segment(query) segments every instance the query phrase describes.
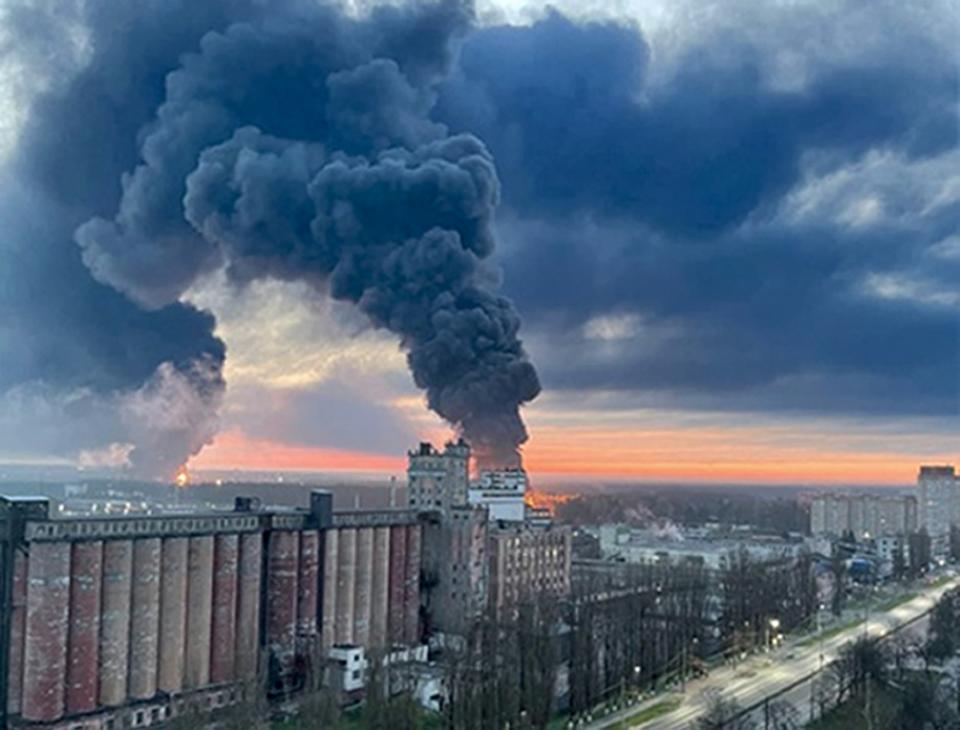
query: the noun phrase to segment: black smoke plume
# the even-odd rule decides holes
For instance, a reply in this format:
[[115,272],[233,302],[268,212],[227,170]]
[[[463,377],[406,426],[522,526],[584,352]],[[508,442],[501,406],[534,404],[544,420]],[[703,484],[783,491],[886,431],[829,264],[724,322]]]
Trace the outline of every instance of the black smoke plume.
[[122,179],[122,195],[115,214],[93,218],[77,228],[76,237],[91,273],[148,309],[169,308],[200,276],[222,267],[237,285],[264,277],[304,281],[335,298],[355,303],[374,325],[398,334],[417,385],[426,391],[429,406],[463,433],[484,465],[515,465],[527,435],[518,409],[539,393],[539,382],[518,338],[519,319],[510,302],[494,293],[495,277],[484,262],[494,248],[492,220],[500,189],[491,156],[480,141],[467,134],[453,136],[430,118],[437,84],[448,71],[452,41],[469,26],[472,9],[461,1],[379,8],[360,20],[312,3],[281,2],[269,15],[247,19],[206,35],[165,79],[165,96],[153,120],[141,130],[140,163]]

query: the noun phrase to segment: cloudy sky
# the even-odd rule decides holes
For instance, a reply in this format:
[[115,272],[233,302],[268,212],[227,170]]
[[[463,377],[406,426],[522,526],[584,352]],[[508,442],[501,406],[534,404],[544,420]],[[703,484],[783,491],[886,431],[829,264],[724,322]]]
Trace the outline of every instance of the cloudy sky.
[[[904,484],[913,480],[918,463],[960,459],[960,152],[958,148],[958,9],[952,2],[568,2],[547,8],[534,3],[481,3],[470,23],[403,20],[406,8],[348,33],[342,47],[370,43],[359,56],[395,59],[418,116],[396,135],[475,135],[495,161],[501,192],[492,225],[497,249],[483,260],[486,285],[511,300],[523,321],[520,334],[543,391],[522,409],[530,437],[523,450],[526,466],[544,478]],[[175,94],[195,93],[199,60],[218,52],[208,33],[230,35],[231,23],[268,28],[302,1],[273,4],[225,0],[198,11],[188,2],[143,2],[118,11],[115,2],[42,4],[5,0],[0,225],[0,460],[156,465],[190,455],[194,468],[402,470],[404,450],[420,439],[445,439],[451,432],[414,383],[392,321],[373,327],[370,310],[326,295],[328,284],[257,258],[268,274],[250,273],[250,259],[221,254],[172,282],[174,270],[196,250],[154,245],[181,234],[129,210],[137,164],[196,166],[197,154],[155,159],[188,116],[171,117]],[[254,122],[267,133],[335,146],[330,139],[287,131],[283,115],[308,104],[310,84],[257,102],[276,105],[278,117],[238,115],[229,130]],[[95,216],[117,221],[122,247],[97,247],[76,231]],[[165,204],[189,207],[181,191]],[[366,7],[346,12],[365,24]]]

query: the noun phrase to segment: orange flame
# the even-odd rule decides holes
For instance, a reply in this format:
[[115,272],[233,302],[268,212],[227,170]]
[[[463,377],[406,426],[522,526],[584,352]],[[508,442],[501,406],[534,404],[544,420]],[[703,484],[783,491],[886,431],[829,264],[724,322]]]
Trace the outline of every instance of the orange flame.
[[190,482],[190,477],[185,464],[183,465],[177,470],[174,480],[174,484],[179,488],[184,488],[188,486]]
[[558,505],[567,503],[573,499],[573,495],[556,494],[538,491],[528,488],[525,497],[525,502],[528,507],[535,509],[543,509],[548,511],[551,515],[555,514]]

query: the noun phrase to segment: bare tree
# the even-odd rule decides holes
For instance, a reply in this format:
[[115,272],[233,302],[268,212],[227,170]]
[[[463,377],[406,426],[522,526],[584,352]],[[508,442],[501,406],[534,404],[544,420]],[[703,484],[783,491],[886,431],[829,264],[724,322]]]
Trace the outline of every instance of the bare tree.
[[755,723],[743,715],[741,707],[735,699],[725,697],[717,690],[710,690],[705,693],[706,709],[698,720],[696,726],[697,730],[753,730]]
[[788,701],[781,699],[769,703],[766,709],[765,726],[766,730],[798,730],[803,727],[803,723],[799,711]]

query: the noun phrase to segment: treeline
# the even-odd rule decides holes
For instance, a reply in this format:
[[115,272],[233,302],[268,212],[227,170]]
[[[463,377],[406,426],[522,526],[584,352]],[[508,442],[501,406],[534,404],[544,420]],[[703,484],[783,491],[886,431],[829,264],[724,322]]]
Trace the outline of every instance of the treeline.
[[869,717],[873,730],[912,730],[922,728],[934,730],[954,730],[960,726],[960,686],[946,664],[960,647],[960,588],[944,593],[932,611],[927,639],[914,645],[900,632],[885,642],[863,637],[843,649],[839,657],[827,667],[815,684],[814,695],[822,714],[848,716]]
[[553,714],[559,673],[563,667],[567,629],[563,620],[564,606],[547,600],[525,602],[511,610],[492,610],[475,626],[460,650],[447,651],[446,662],[448,696],[443,711],[444,726],[453,730],[499,730],[503,728],[544,728]]
[[674,489],[670,490],[615,494],[584,494],[556,506],[557,519],[576,526],[612,523],[625,523],[641,527],[648,526],[658,520],[669,520],[680,524],[699,525],[715,522],[725,525],[752,525],[755,529],[776,534],[808,531],[809,517],[807,509],[794,498],[770,497],[733,492],[716,488],[709,490]]
[[760,562],[744,549],[728,554],[725,567],[719,574],[723,608],[722,621],[722,635],[727,649],[734,653],[745,651],[770,643],[775,634],[789,632],[804,622],[816,612],[819,603],[811,556],[804,554],[798,557],[786,556]]
[[710,611],[710,574],[700,561],[688,561],[681,565],[623,565],[614,577],[600,573],[579,582],[571,605],[570,636],[570,709],[573,714],[585,712],[614,695],[658,685],[666,679],[696,665],[705,643]]

